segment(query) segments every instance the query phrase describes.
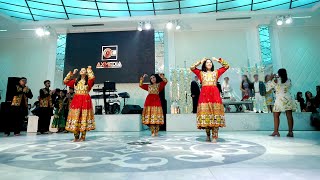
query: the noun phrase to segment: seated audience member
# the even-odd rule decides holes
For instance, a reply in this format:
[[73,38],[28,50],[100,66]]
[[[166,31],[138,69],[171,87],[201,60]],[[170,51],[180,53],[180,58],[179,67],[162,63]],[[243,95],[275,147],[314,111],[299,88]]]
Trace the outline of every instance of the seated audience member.
[[305,100],[304,100],[302,92],[298,92],[296,96],[296,100],[299,102],[300,106],[301,112],[305,112],[306,111],[305,108]]
[[316,112],[316,107],[314,103],[314,99],[311,92],[309,91],[308,90],[305,94],[306,100],[306,112]]

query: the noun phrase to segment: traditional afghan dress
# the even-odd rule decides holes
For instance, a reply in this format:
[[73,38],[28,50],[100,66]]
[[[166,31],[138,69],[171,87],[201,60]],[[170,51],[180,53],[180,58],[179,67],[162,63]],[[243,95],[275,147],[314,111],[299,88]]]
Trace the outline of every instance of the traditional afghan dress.
[[141,78],[140,81],[140,87],[145,90],[148,91],[148,94],[145,101],[144,108],[142,114],[142,123],[145,125],[163,125],[164,123],[164,117],[160,99],[159,94],[164,88],[167,82],[167,79],[163,78],[163,81],[159,83],[147,85],[148,84],[143,84],[143,80]]
[[65,128],[66,124],[66,120],[64,114],[65,109],[64,98],[59,97],[56,103],[56,109],[54,114],[54,118],[52,124],[52,128]]
[[219,62],[222,66],[221,68],[212,72],[205,72],[195,68],[202,63],[200,61],[191,66],[191,70],[197,75],[202,84],[202,88],[200,93],[197,111],[197,129],[211,129],[221,127],[225,127],[225,123],[224,108],[220,94],[219,90],[217,87],[218,78],[229,68],[229,64],[220,57]]
[[71,103],[67,120],[66,126],[66,130],[70,131],[75,133],[88,131],[93,130],[95,129],[95,125],[93,109],[91,98],[89,94],[89,93],[93,86],[94,85],[95,77],[91,68],[87,68],[88,77],[88,81],[87,85],[84,79],[81,79],[76,85],[76,79],[71,79],[74,73],[70,72],[69,72],[67,76],[64,80],[64,83],[68,86],[75,89],[75,94]]

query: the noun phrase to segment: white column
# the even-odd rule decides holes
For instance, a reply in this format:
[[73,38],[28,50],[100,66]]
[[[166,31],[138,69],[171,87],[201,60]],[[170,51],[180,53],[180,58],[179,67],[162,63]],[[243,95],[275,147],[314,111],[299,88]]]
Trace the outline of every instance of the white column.
[[46,79],[50,80],[51,82],[51,87],[54,88],[55,88],[55,83],[54,85],[55,80],[55,76],[56,62],[56,56],[57,42],[57,38],[58,37],[54,36],[49,38],[45,40],[44,39],[44,43],[48,43],[50,45],[48,51],[48,62],[47,71],[47,75]]
[[247,49],[248,61],[249,59],[250,66],[254,66],[256,64],[260,65],[262,61],[261,60],[260,46],[259,35],[258,27],[254,26],[253,27],[249,27],[246,31]]
[[282,64],[280,48],[279,35],[278,33],[279,29],[279,28],[270,26],[270,33],[271,49],[273,65],[273,69],[274,73],[276,73],[278,69],[282,68],[283,67]]
[[[164,54],[164,72],[169,82],[170,80],[170,68],[174,68],[176,67],[175,62],[175,55],[174,36],[174,32],[172,31],[165,31],[164,36],[164,49],[165,53]],[[171,98],[170,99],[171,88],[170,83],[168,83],[165,89],[166,93],[167,106],[167,110],[168,114],[170,114]]]

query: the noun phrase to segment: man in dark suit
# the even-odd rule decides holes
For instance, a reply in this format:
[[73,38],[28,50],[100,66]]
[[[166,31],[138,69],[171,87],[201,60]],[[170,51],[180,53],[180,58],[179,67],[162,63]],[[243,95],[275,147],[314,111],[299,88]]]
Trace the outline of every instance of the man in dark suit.
[[193,103],[193,109],[192,113],[197,113],[197,108],[200,92],[200,86],[198,81],[198,77],[196,75],[195,78],[191,83],[191,95]]

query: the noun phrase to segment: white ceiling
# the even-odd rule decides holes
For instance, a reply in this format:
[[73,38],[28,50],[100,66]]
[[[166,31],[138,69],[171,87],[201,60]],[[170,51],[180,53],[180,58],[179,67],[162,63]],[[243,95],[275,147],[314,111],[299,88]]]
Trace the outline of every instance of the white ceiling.
[[[312,8],[306,9],[271,11],[232,12],[225,12],[215,13],[199,14],[177,15],[153,16],[136,17],[116,18],[101,18],[79,19],[48,21],[30,21],[22,22],[0,14],[0,29],[7,29],[7,32],[0,32],[0,37],[22,37],[30,35],[33,36],[34,32],[21,31],[21,29],[33,29],[44,26],[49,26],[57,33],[88,32],[115,31],[136,30],[138,22],[143,21],[150,21],[156,30],[160,30],[164,29],[166,23],[170,20],[179,20],[182,25],[182,31],[212,29],[222,29],[228,27],[237,28],[241,28],[249,26],[256,26],[260,24],[266,24],[275,25],[275,18],[279,15],[306,16],[312,16],[312,18],[306,19],[294,19],[294,23],[289,26],[294,26],[313,25],[320,26],[320,3]],[[72,25],[83,24],[97,24],[95,23],[104,24],[103,26],[93,27],[72,27]],[[251,17],[251,19],[241,20],[233,20],[217,21],[218,18],[237,18],[239,17]]]

